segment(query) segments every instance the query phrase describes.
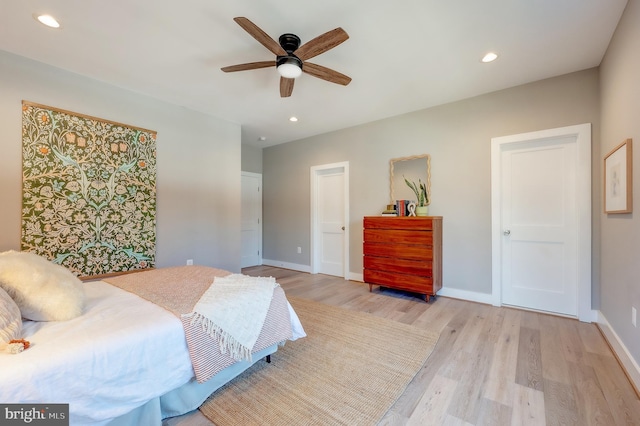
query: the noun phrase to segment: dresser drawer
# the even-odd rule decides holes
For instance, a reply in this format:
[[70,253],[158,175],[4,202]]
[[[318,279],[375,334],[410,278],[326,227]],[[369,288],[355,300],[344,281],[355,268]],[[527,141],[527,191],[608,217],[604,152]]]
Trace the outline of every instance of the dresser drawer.
[[431,261],[433,258],[433,248],[430,246],[422,246],[402,244],[392,243],[370,243],[365,241],[363,245],[363,254],[366,256],[373,256],[402,259],[408,259],[422,261]]
[[424,230],[432,230],[434,226],[433,224],[434,220],[429,217],[377,217],[369,216],[363,218],[363,224],[365,229],[382,229],[411,230],[415,231]]
[[364,279],[366,283],[380,285],[423,294],[433,294],[433,281],[431,277],[408,275],[397,273],[392,273],[374,270],[364,269]]
[[421,276],[432,277],[432,262],[428,262],[404,259],[391,258],[383,257],[365,256],[363,260],[365,269],[376,270],[386,272],[392,272],[401,273],[409,275],[417,275]]
[[433,231],[396,230],[376,229],[365,229],[363,236],[365,242],[388,243],[392,242],[394,243],[426,245],[432,246],[433,242]]

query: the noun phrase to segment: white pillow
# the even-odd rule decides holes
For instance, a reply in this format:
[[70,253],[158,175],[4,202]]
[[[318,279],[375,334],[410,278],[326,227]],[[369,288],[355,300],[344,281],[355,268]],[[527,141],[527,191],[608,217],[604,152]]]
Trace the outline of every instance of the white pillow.
[[3,343],[7,343],[11,340],[20,338],[20,336],[22,329],[22,325],[21,312],[16,304],[6,291],[0,288],[0,347]]
[[23,318],[39,321],[60,321],[74,318],[82,314],[85,301],[85,294],[82,282],[67,269],[33,253],[25,252],[8,251],[0,254],[0,285],[12,298],[20,309]]

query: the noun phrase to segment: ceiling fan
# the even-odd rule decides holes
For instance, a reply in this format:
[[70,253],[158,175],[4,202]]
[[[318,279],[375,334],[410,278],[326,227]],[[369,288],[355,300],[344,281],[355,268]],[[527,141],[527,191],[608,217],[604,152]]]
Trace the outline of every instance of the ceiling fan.
[[280,36],[277,42],[247,18],[243,17],[237,17],[233,19],[247,32],[276,56],[276,61],[267,61],[253,62],[229,66],[220,69],[225,72],[232,72],[250,70],[275,66],[280,76],[280,97],[287,97],[291,96],[296,78],[304,72],[315,77],[337,84],[348,85],[351,81],[350,77],[323,66],[311,63],[306,61],[335,47],[347,40],[349,36],[343,29],[338,27],[319,36],[300,46],[301,39],[296,35],[287,33]]

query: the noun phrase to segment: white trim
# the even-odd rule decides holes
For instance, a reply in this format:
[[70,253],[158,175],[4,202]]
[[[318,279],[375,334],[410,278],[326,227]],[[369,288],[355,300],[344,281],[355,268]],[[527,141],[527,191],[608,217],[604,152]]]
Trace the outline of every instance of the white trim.
[[471,291],[447,287],[443,287],[437,292],[437,296],[449,297],[451,298],[458,299],[486,304],[493,304],[493,296],[490,294]]
[[591,123],[514,135],[492,138],[491,145],[492,244],[492,290],[491,303],[495,306],[501,306],[502,233],[501,218],[501,157],[502,149],[507,145],[526,141],[567,136],[576,136],[577,168],[577,186],[576,190],[577,206],[578,245],[577,290],[577,316],[580,321],[592,322],[591,293],[592,289],[591,280],[591,182],[592,177],[591,168]]
[[352,281],[363,282],[364,282],[363,274],[361,273],[348,272],[348,280]]
[[590,309],[588,313],[586,314],[584,319],[580,319],[580,321],[585,322],[597,323],[598,321],[599,312],[598,310]]
[[245,171],[241,171],[241,175],[250,176],[248,177],[262,178],[263,175],[260,173],[251,172]]
[[344,198],[344,233],[343,278],[348,279],[349,269],[349,237],[350,233],[349,220],[350,216],[349,199],[349,161],[340,162],[314,166],[310,167],[310,200],[311,204],[310,209],[310,272],[312,274],[318,274],[318,263],[316,260],[316,234],[318,229],[317,222],[317,198],[318,174],[322,171],[332,169],[338,169],[342,168],[343,172]]
[[[492,294],[478,292],[447,287],[443,287],[437,292],[437,296],[447,297],[456,299],[485,304],[493,305],[493,301],[494,299]],[[511,308],[529,311],[562,316],[567,317],[567,316],[536,310],[532,310],[516,306],[502,305],[500,307],[511,307]],[[589,314],[590,320],[587,322],[596,322],[598,313],[596,310],[591,310]]]
[[632,382],[636,390],[640,389],[640,367],[620,338],[610,325],[602,312],[598,310],[598,319],[597,321],[606,339],[618,358],[631,382]]
[[277,267],[308,273],[310,273],[310,266],[286,262],[267,259],[263,259],[262,264],[268,266]]

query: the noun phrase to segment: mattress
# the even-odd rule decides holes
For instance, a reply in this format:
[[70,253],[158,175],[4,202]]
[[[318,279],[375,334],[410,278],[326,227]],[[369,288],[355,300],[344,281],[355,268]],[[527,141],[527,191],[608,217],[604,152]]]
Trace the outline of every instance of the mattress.
[[[23,337],[31,342],[31,347],[18,355],[0,353],[0,401],[8,403],[70,403],[70,424],[102,425],[135,409],[189,382],[194,374],[180,320],[164,309],[135,295],[100,281],[86,283],[87,302],[83,315],[72,320],[60,322],[43,322],[25,321],[23,325]],[[304,335],[304,331],[291,307],[294,339]]]

